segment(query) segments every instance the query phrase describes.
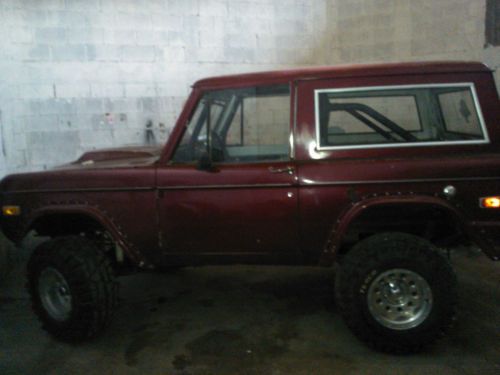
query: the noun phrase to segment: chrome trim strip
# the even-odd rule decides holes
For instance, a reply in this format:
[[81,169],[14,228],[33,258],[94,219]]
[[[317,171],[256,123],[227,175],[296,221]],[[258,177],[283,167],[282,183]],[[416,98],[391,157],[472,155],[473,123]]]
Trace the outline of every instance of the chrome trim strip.
[[[115,192],[169,190],[179,190],[226,189],[253,188],[268,188],[291,187],[297,186],[294,184],[277,184],[236,184],[214,185],[188,185],[160,186],[156,188],[150,187],[114,188],[98,188],[76,189],[53,189],[27,190],[7,191],[3,194],[49,193],[74,193],[97,192]],[[299,187],[315,186],[352,185],[369,184],[412,183],[427,182],[469,181],[489,181],[500,180],[500,177],[473,177],[451,178],[429,178],[415,179],[393,180],[361,180],[309,182],[299,181]]]
[[229,184],[225,185],[185,185],[163,186],[159,186],[158,190],[162,191],[163,190],[187,190],[220,189],[233,189],[256,188],[266,188],[293,187],[293,184]]
[[4,194],[15,194],[38,193],[74,193],[97,192],[116,192],[139,191],[153,191],[156,189],[153,187],[134,187],[124,188],[126,187],[120,188],[107,188],[103,187],[101,188],[91,188],[69,189],[35,189],[25,190],[5,191]]
[[486,125],[485,124],[484,118],[477,94],[474,83],[470,82],[472,83],[469,83],[470,90],[471,88],[474,103],[477,113],[481,127],[483,131],[485,141],[489,144],[490,140]]
[[[462,83],[434,84],[408,85],[380,86],[357,87],[355,88],[327,89],[320,89],[314,90],[315,126],[316,136],[315,134],[316,144],[316,150],[321,151],[347,150],[354,149],[377,149],[384,148],[407,147],[445,146],[454,145],[464,145],[485,144],[490,143],[489,136],[485,124],[483,115],[480,107],[475,88],[474,83],[470,82]],[[482,140],[444,141],[423,142],[401,143],[374,144],[356,145],[332,146],[320,146],[319,105],[319,94],[333,92],[347,92],[406,89],[417,88],[438,88],[440,87],[444,88],[449,87],[468,87],[471,91],[476,111],[484,137]]]
[[408,143],[390,143],[386,144],[370,145],[356,145],[316,147],[317,151],[330,151],[341,150],[364,149],[378,149],[387,148],[410,147],[416,147],[439,146],[462,145],[471,145],[488,144],[490,141],[482,140],[472,140],[470,141],[456,141],[430,142]]
[[299,181],[299,187],[316,186],[351,185],[372,184],[393,184],[416,183],[439,182],[462,181],[496,181],[494,180],[500,181],[500,177],[466,177],[460,178],[429,178],[415,179],[393,180],[371,180],[337,181],[327,181],[315,182],[311,181],[309,182]]
[[297,117],[298,95],[298,85],[294,82],[292,83],[294,90],[294,101],[293,106],[294,104],[293,113],[293,120],[290,139],[290,158],[291,160],[295,160],[295,142],[297,126]]

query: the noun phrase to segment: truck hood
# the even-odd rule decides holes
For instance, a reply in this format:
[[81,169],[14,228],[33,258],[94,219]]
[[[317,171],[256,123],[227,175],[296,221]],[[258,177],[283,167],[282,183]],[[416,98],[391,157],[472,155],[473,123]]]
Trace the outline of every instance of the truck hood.
[[0,192],[40,192],[85,190],[116,189],[124,189],[128,187],[139,188],[154,186],[154,169],[150,168],[160,157],[161,149],[157,147],[125,147],[121,148],[88,151],[75,161],[52,169],[44,171],[23,173],[6,176],[0,183]]
[[94,150],[86,152],[79,158],[76,161],[56,167],[55,169],[60,169],[97,168],[128,167],[151,165],[158,160],[161,154],[161,147],[141,146],[136,146],[134,147],[125,147],[106,149]]

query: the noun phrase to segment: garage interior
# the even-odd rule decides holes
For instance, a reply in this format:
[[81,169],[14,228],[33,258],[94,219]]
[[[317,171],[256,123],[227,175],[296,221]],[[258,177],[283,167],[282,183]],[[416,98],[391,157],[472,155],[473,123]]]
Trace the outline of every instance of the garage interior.
[[[281,0],[37,0],[1,0],[0,5],[0,34],[3,42],[0,55],[0,175],[47,169],[75,159],[88,150],[131,145],[161,145],[166,141],[194,81],[207,76],[298,67],[377,62],[446,60],[482,61],[495,70],[496,84],[500,87],[500,1],[496,0]],[[459,318],[452,333],[419,355],[393,356],[371,351],[352,336],[338,315],[333,297],[334,273],[332,269],[249,266],[185,268],[160,274],[146,273],[121,278],[121,303],[111,326],[102,336],[89,343],[70,345],[57,342],[40,329],[25,291],[25,262],[40,239],[30,238],[18,249],[1,237],[0,256],[0,374],[222,374],[435,374],[496,374],[500,372],[500,267],[473,248],[460,247],[451,256],[460,284]]]

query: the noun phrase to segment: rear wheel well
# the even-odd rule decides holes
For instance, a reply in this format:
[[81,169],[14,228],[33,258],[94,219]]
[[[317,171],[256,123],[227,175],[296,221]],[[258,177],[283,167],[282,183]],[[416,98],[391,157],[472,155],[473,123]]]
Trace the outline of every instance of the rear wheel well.
[[392,205],[381,205],[368,208],[355,218],[349,225],[349,227],[342,239],[339,252],[342,256],[357,242],[378,233],[387,232],[402,232],[418,236],[424,238],[438,247],[449,247],[457,244],[461,241],[465,240],[466,236],[461,225],[456,217],[449,210],[435,205],[419,204],[396,204]]

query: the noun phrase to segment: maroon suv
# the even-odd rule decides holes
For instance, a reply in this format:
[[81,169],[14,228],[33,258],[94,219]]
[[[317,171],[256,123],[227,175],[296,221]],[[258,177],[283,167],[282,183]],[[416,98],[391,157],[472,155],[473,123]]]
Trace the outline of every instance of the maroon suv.
[[500,230],[500,104],[491,70],[479,63],[439,62],[330,67],[249,74],[204,79],[194,84],[192,92],[166,145],[162,149],[140,147],[88,152],[74,162],[49,171],[8,176],[1,182],[2,230],[8,238],[19,243],[29,231],[51,238],[35,250],[28,264],[28,287],[35,311],[47,331],[63,340],[81,340],[96,335],[109,322],[117,300],[115,276],[130,268],[150,269],[199,264],[284,264],[338,266],[335,297],[348,326],[360,338],[377,349],[393,352],[413,352],[435,339],[450,326],[454,316],[456,281],[443,249],[474,242],[492,259],[499,258]]

